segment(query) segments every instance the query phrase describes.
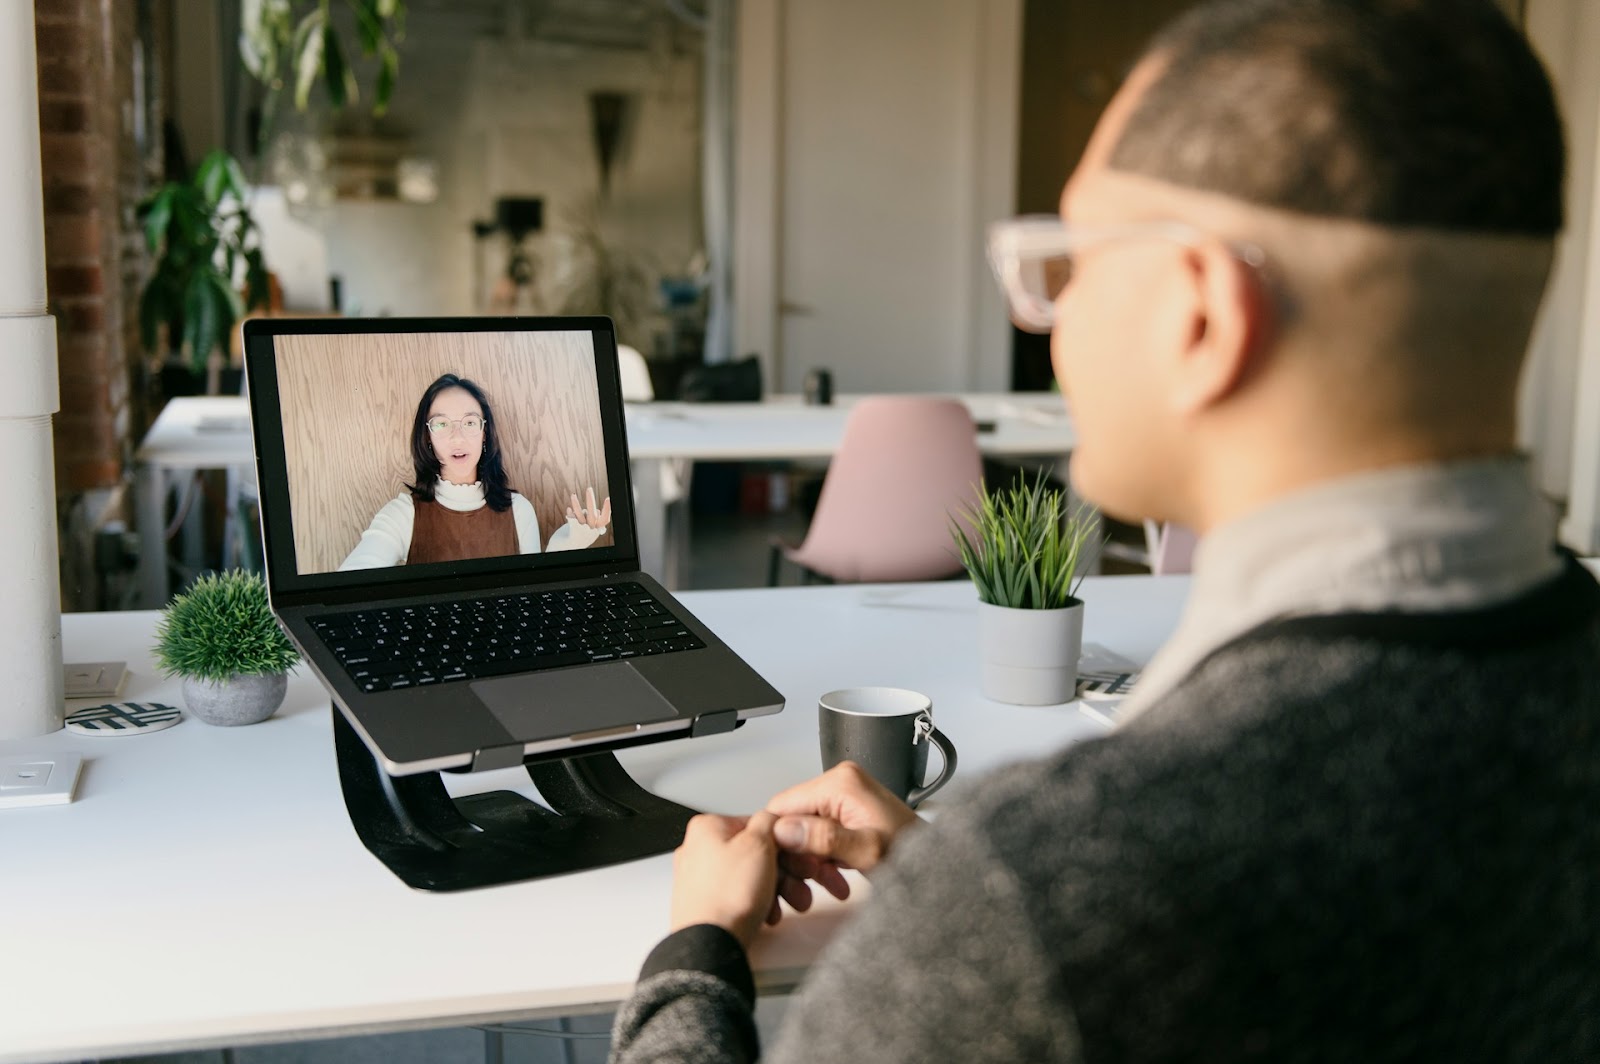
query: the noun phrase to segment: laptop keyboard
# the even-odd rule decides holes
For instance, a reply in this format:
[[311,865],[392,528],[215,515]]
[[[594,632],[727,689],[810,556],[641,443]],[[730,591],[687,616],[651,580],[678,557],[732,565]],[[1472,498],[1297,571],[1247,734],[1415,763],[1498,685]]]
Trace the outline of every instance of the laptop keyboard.
[[362,691],[368,693],[702,648],[706,645],[649,592],[634,582],[321,615],[310,623]]

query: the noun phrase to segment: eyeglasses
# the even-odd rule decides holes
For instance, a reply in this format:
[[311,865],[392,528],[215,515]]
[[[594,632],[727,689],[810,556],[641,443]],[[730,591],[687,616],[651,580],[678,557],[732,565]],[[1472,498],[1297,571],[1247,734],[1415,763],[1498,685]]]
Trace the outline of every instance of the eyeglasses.
[[[1032,215],[995,223],[989,228],[988,255],[1015,323],[1029,331],[1048,332],[1056,322],[1056,301],[1073,276],[1075,257],[1084,250],[1111,241],[1143,239],[1165,240],[1194,248],[1207,238],[1205,234],[1183,223],[1163,221],[1100,225],[1070,225],[1051,215]],[[1260,249],[1251,245],[1229,244],[1241,261],[1259,267],[1265,259]]]
[[459,429],[464,436],[476,436],[482,432],[487,419],[478,414],[469,414],[460,419],[451,419],[441,416],[430,418],[426,423],[428,429],[434,435],[445,435],[453,429]]

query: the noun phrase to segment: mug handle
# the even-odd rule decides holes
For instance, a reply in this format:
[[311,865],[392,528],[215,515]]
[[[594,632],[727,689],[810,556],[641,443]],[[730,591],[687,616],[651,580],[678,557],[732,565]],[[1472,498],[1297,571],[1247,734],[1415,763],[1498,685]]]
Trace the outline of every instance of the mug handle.
[[957,764],[957,754],[954,746],[938,728],[930,725],[928,731],[928,738],[940,751],[943,763],[939,775],[929,784],[912,789],[906,798],[906,805],[915,808],[939,789],[952,777]]

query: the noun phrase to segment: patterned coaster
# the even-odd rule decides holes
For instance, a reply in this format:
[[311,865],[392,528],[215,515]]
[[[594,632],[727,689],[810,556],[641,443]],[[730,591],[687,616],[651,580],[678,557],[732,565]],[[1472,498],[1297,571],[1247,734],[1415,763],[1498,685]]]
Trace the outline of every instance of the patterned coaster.
[[124,702],[108,704],[77,710],[66,716],[65,723],[67,731],[92,735],[111,735],[144,734],[165,729],[179,722],[182,713],[175,707],[159,703]]

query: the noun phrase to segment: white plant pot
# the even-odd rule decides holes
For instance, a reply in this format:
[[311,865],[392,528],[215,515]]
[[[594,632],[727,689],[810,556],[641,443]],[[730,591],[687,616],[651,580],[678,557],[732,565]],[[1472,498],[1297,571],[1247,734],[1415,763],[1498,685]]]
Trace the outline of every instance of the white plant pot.
[[1081,601],[1067,607],[1055,609],[1021,609],[979,603],[979,647],[982,694],[996,701],[1021,705],[1051,705],[1069,702],[1074,699],[1082,641],[1083,605]]
[[234,675],[222,683],[188,677],[183,678],[182,688],[185,705],[194,716],[209,724],[221,726],[235,726],[253,724],[266,720],[275,713],[286,697],[287,673],[259,675]]

